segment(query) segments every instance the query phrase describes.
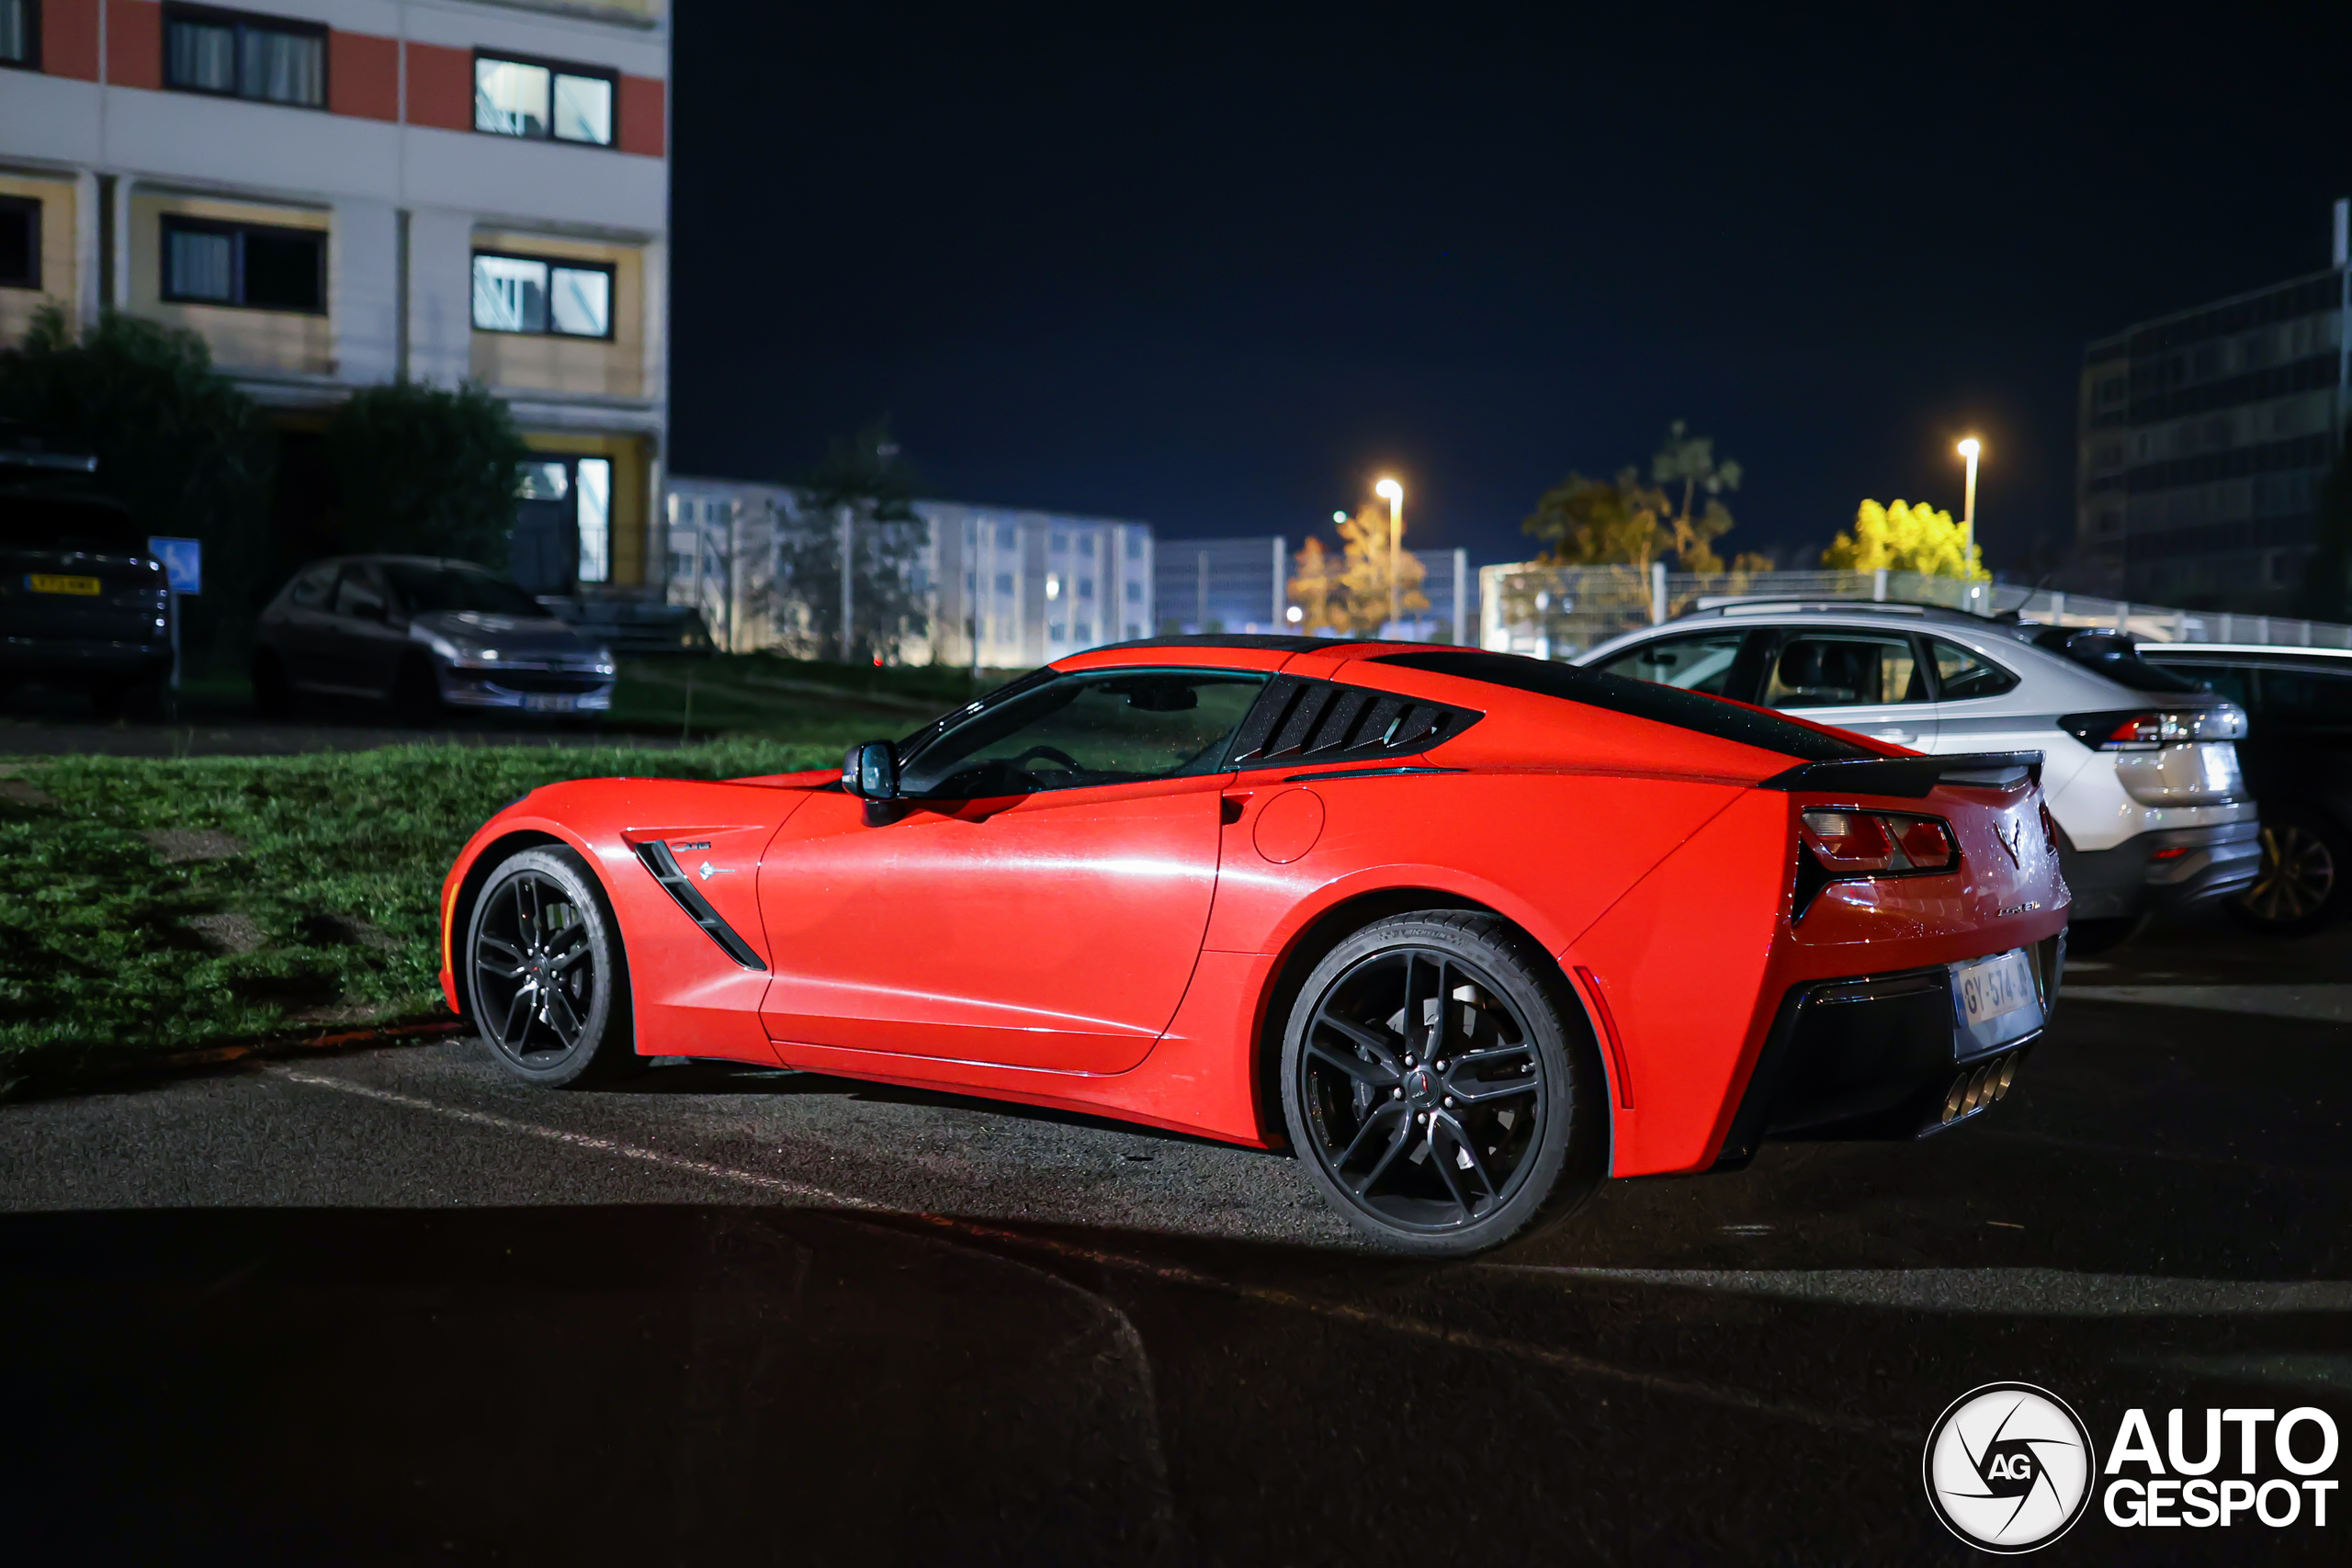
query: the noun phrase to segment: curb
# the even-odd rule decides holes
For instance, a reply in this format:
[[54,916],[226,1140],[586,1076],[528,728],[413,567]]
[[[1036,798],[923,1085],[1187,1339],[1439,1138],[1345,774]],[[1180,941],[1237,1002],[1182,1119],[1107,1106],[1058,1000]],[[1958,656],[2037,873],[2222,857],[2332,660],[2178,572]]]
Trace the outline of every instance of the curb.
[[194,1050],[118,1064],[97,1072],[66,1072],[52,1077],[37,1070],[14,1079],[0,1078],[0,1104],[54,1095],[95,1091],[141,1077],[184,1072],[245,1059],[258,1059],[379,1043],[424,1043],[458,1035],[470,1026],[461,1018],[319,1033],[313,1036],[261,1041]]

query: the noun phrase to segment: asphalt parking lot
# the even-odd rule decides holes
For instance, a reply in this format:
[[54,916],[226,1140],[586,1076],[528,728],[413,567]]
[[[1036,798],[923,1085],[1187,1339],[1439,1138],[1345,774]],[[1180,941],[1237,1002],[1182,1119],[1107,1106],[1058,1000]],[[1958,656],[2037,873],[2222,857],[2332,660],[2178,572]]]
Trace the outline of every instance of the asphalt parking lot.
[[[1920,1447],[1939,1410],[1978,1383],[2018,1379],[2059,1392],[2105,1442],[2126,1408],[2318,1405],[2352,1429],[2352,929],[2282,944],[2220,926],[2147,940],[2070,973],[2071,992],[2010,1099],[1973,1123],[1919,1145],[1770,1145],[1744,1175],[1612,1184],[1565,1229],[1480,1263],[1433,1268],[1363,1253],[1284,1157],[987,1102],[694,1063],[661,1067],[625,1091],[561,1096],[509,1084],[469,1041],[286,1061],[0,1109],[1,1504],[18,1561],[1371,1563],[1962,1561],[1923,1500]],[[2351,1523],[2126,1532],[2091,1512],[2051,1561],[2339,1561]]]

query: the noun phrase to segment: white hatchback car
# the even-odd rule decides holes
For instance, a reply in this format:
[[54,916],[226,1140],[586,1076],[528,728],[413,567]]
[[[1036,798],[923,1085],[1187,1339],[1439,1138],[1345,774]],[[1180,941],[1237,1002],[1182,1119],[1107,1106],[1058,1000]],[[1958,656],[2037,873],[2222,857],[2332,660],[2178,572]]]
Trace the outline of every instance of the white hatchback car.
[[2072,897],[2075,950],[2088,951],[2127,935],[2144,916],[2242,893],[2256,877],[2260,853],[2256,807],[2245,789],[2233,741],[2246,733],[2245,711],[2192,682],[2139,660],[2132,641],[2111,632],[1994,620],[1950,609],[1872,603],[1735,602],[1606,641],[1577,658],[1577,664],[1774,708],[1930,753],[2040,750],[2045,756],[2042,782]]

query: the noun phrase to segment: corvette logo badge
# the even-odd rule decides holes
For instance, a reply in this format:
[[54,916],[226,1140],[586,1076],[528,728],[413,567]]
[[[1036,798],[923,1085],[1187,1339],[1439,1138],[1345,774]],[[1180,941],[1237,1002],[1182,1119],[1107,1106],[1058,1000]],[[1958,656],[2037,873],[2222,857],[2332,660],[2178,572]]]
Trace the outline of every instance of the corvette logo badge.
[[1995,836],[2012,862],[2013,865],[2021,868],[2022,823],[2015,822],[2005,824],[1996,822]]
[[696,869],[701,879],[707,881],[726,868],[716,868],[706,859]]

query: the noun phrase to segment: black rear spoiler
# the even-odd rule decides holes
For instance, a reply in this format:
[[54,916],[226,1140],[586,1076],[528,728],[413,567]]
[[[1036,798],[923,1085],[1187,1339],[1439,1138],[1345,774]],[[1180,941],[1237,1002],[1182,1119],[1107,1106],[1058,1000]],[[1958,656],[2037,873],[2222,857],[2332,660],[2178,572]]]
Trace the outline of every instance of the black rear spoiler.
[[2044,754],[2039,750],[1832,761],[1804,763],[1762,780],[1756,787],[1779,791],[1921,798],[1940,784],[1974,787],[2011,789],[2041,778]]

